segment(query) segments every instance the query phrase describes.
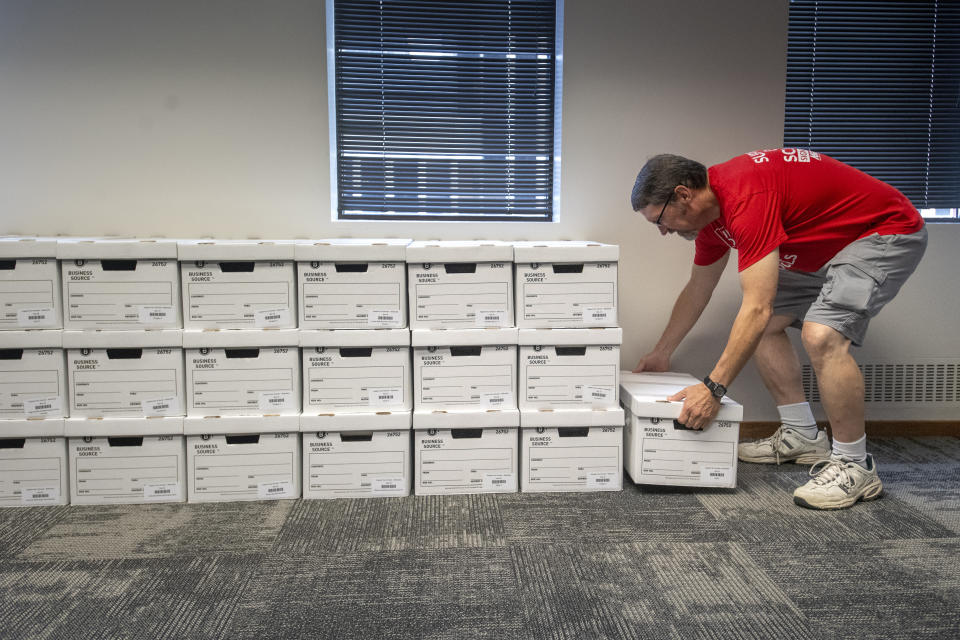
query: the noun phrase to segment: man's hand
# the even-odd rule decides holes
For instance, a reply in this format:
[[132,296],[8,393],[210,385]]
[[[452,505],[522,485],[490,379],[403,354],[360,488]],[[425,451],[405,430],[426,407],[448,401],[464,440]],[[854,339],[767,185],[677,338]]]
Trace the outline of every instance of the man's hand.
[[670,363],[670,356],[656,351],[652,351],[640,359],[639,363],[633,371],[635,373],[646,371],[655,372],[662,372],[669,371]]
[[719,399],[715,398],[708,388],[704,384],[700,383],[684,389],[668,398],[669,401],[683,400],[684,404],[677,420],[689,428],[696,429],[702,429],[709,425],[719,411],[721,404]]

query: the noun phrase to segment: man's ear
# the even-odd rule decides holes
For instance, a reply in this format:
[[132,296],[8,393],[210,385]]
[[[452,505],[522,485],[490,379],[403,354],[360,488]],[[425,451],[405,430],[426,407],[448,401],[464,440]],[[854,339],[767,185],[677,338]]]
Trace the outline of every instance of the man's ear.
[[688,202],[692,199],[694,194],[692,190],[685,185],[681,184],[675,188],[675,196],[678,201]]

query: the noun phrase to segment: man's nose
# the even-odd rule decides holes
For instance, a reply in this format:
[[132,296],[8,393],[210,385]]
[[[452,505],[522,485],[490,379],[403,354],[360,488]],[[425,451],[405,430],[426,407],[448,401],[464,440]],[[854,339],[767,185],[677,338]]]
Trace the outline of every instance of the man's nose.
[[661,235],[667,235],[673,231],[671,230],[670,230],[663,226],[659,226],[659,228]]

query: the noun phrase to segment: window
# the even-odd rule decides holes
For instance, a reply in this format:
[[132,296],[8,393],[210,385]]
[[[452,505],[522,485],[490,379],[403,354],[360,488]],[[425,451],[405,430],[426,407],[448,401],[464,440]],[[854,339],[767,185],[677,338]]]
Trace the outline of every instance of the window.
[[559,202],[560,87],[562,0],[327,0],[327,30],[331,128],[331,189],[335,219],[535,221],[553,221]]
[[960,2],[943,0],[868,1],[864,0],[791,0],[790,8],[784,146],[810,148],[831,155],[897,187],[930,219],[957,221],[960,204]]

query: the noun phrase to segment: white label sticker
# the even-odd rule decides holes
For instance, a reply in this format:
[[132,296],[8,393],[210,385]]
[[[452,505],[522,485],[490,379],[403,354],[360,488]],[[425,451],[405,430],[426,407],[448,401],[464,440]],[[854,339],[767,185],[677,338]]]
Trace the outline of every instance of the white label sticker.
[[732,468],[728,466],[706,466],[701,468],[700,473],[700,479],[702,483],[721,484],[727,485],[731,483],[732,477]]
[[584,390],[584,399],[595,405],[603,405],[605,406],[613,403],[613,397],[614,393],[611,387],[587,385]]
[[288,481],[282,481],[280,482],[262,483],[258,485],[258,499],[289,498],[294,497],[292,483]]
[[17,310],[17,317],[18,325],[24,327],[32,327],[55,326],[56,320],[53,308],[45,308],[21,309]]
[[503,310],[482,310],[478,309],[475,313],[475,324],[479,327],[500,327],[505,326],[506,322],[505,318],[507,313]]
[[388,309],[386,310],[369,310],[367,317],[367,322],[368,326],[377,327],[401,327],[401,313],[399,309]]
[[290,312],[289,308],[278,308],[276,309],[259,310],[254,313],[255,326],[259,327],[264,327],[281,326],[290,324]]
[[33,505],[56,504],[59,500],[59,487],[31,487],[21,489],[21,504],[26,505]]
[[373,495],[392,495],[403,494],[406,488],[404,478],[400,477],[378,477],[372,479],[371,486],[371,491]]
[[276,413],[281,410],[293,408],[293,391],[277,391],[275,392],[262,392],[259,397],[258,406],[259,410],[269,414]]
[[616,486],[616,473],[612,471],[608,471],[604,472],[588,472],[586,475],[586,488],[595,488],[612,487]]
[[490,474],[488,473],[483,475],[483,486],[484,490],[491,490],[512,491],[515,485],[514,473],[504,473]]
[[583,309],[582,318],[583,324],[590,325],[606,325],[612,322],[614,317],[614,309],[605,307],[588,307]]
[[401,388],[372,388],[368,390],[369,398],[369,406],[374,407],[380,407],[397,405],[403,403],[403,393]]
[[176,396],[169,396],[160,398],[146,399],[141,402],[142,411],[145,417],[180,415],[180,410],[179,403]]
[[501,409],[512,408],[512,394],[508,392],[498,392],[496,393],[485,393],[480,395],[481,405],[484,409]]
[[60,396],[46,396],[35,398],[24,398],[23,401],[24,414],[28,417],[44,417],[55,414],[60,412],[61,408]]
[[138,307],[139,322],[146,325],[157,324],[171,324],[175,321],[174,314],[174,307],[170,305],[159,306],[146,305]]
[[143,490],[143,500],[148,501],[178,500],[180,496],[180,488],[179,483],[166,483],[162,484],[156,484],[144,485]]

